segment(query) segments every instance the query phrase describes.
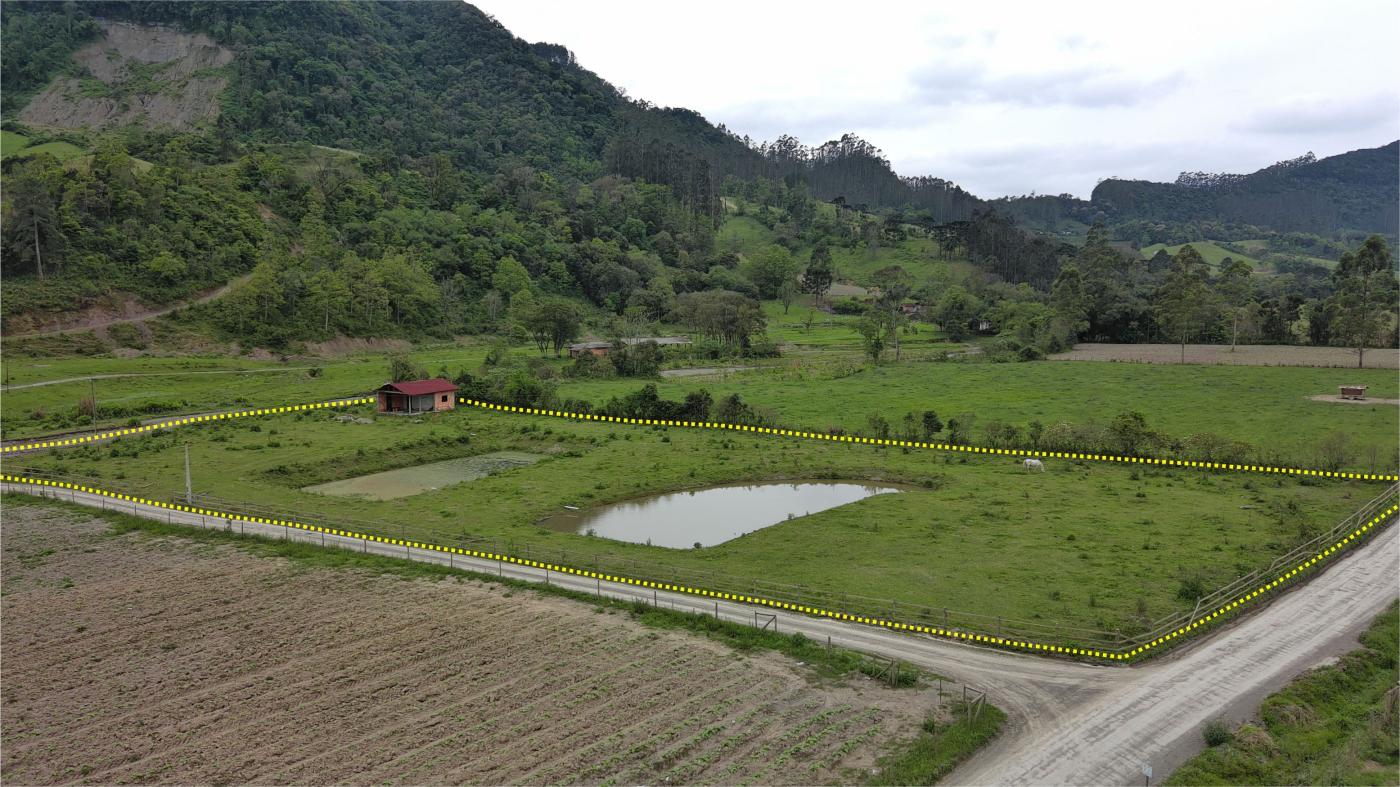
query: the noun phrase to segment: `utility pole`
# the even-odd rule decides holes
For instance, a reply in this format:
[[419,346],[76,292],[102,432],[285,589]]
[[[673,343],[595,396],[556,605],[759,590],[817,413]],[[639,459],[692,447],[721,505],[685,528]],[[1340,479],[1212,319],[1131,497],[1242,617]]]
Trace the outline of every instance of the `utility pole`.
[[97,401],[95,391],[95,377],[89,377],[90,389],[90,399],[92,403],[92,417],[94,422],[97,420]]
[[185,500],[188,505],[192,500],[192,487],[190,463],[189,445],[187,442],[184,447],[185,492]]

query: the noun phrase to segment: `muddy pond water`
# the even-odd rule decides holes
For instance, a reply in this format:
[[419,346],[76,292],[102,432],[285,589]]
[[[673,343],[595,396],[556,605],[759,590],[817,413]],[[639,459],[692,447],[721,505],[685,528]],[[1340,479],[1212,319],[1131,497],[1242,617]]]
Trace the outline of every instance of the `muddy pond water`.
[[904,489],[890,485],[850,482],[811,481],[735,484],[656,495],[606,506],[589,511],[565,511],[540,520],[539,525],[554,530],[672,548],[692,548],[697,542],[702,546],[712,546],[785,521],[849,504],[874,495],[899,492]]
[[301,491],[336,496],[375,500],[388,500],[406,497],[481,478],[494,473],[531,464],[545,458],[541,455],[510,451],[502,451],[386,471],[305,487]]

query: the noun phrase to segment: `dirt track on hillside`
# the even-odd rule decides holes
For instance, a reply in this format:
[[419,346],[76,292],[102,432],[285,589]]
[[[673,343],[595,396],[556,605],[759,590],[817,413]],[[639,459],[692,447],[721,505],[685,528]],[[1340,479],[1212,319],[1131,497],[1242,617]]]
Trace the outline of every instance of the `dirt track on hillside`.
[[867,768],[892,735],[910,735],[935,702],[927,691],[890,690],[861,677],[845,687],[817,687],[807,671],[769,652],[742,656],[717,643],[677,632],[654,630],[581,604],[468,580],[412,581],[355,570],[311,568],[184,539],[105,534],[106,523],[66,511],[14,504],[9,497],[4,517],[3,778],[8,783],[41,784],[80,780],[107,783],[499,783],[698,782],[821,783],[840,779],[843,768]]

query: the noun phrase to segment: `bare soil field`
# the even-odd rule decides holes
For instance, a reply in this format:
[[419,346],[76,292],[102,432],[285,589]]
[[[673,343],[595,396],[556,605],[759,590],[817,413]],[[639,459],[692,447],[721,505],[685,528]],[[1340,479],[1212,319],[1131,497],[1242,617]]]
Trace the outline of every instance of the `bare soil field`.
[[820,783],[851,778],[850,768],[869,768],[892,738],[911,738],[936,701],[929,690],[890,690],[861,676],[841,685],[821,685],[810,670],[772,652],[742,654],[702,637],[642,626],[621,613],[469,579],[408,580],[357,569],[312,567],[281,558],[258,557],[232,546],[136,533],[114,536],[100,518],[9,500],[3,519],[3,757],[0,778],[14,784],[93,783]]
[[[1357,368],[1355,350],[1338,347],[1317,347],[1270,345],[1240,345],[1232,353],[1229,346],[1187,344],[1186,349],[1186,364],[1336,367]],[[1178,364],[1181,359],[1181,346],[1173,344],[1108,344],[1080,343],[1070,351],[1049,356],[1049,360],[1084,361],[1110,361],[1161,364]],[[1364,368],[1400,369],[1400,349],[1368,349],[1364,356]]]

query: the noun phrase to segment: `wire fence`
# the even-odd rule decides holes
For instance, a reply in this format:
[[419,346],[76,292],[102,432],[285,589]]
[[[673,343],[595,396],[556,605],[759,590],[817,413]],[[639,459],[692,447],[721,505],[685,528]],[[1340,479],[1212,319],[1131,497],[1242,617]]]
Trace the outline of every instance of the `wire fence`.
[[[1379,515],[1400,492],[1397,482],[1332,527],[1276,558],[1269,566],[1250,572],[1199,598],[1192,610],[1175,612],[1146,624],[1144,630],[1132,632],[1088,628],[1064,622],[1022,620],[888,598],[868,596],[763,579],[654,564],[610,552],[577,552],[525,542],[499,541],[439,527],[359,519],[317,512],[301,512],[294,521],[323,528],[350,530],[372,536],[425,542],[511,556],[636,579],[758,597],[798,606],[949,630],[1098,650],[1121,651],[1154,641],[1254,589]],[[278,521],[289,518],[283,510],[252,502],[232,500],[201,493],[188,496],[182,491],[165,495],[169,502]],[[99,481],[32,469],[9,469],[11,473],[89,486],[101,486]]]

